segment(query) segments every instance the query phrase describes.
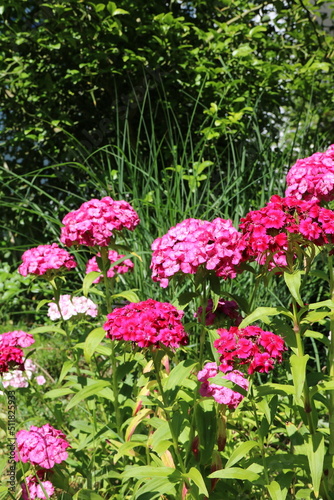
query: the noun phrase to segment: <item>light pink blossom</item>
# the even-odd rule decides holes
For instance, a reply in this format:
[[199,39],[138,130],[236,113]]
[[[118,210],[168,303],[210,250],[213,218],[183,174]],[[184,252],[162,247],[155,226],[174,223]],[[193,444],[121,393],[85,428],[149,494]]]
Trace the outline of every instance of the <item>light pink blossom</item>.
[[42,470],[38,470],[36,476],[28,476],[25,478],[25,482],[21,484],[22,490],[22,500],[32,500],[37,498],[42,500],[47,498],[43,491],[43,487],[49,498],[54,494],[55,489],[52,483],[48,480],[42,480],[44,475],[46,471]]
[[98,306],[90,299],[83,296],[76,296],[72,297],[68,294],[60,295],[59,302],[60,312],[56,303],[54,302],[49,303],[48,315],[51,320],[57,320],[62,318],[65,320],[67,320],[74,316],[83,315],[94,317],[98,316]]

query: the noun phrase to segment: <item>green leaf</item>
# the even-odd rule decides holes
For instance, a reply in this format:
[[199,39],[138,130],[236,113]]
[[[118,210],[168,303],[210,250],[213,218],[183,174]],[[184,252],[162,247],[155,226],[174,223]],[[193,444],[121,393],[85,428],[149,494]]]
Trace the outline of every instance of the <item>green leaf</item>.
[[33,334],[46,333],[52,332],[59,333],[66,336],[66,334],[65,330],[53,325],[49,325],[47,326],[37,327],[31,330],[29,330],[29,333]]
[[267,484],[267,488],[271,498],[271,500],[285,500],[287,494],[287,490],[285,488],[283,492],[278,482],[274,481],[272,481],[268,486]]
[[258,307],[249,315],[245,318],[243,320],[239,326],[239,328],[244,328],[252,323],[256,321],[265,319],[269,316],[275,316],[281,314],[288,316],[292,319],[294,319],[290,311],[282,307]]
[[158,477],[168,477],[172,475],[181,479],[181,473],[177,470],[171,467],[163,467],[141,466],[127,466],[122,474],[122,479],[132,479],[135,477],[136,479]]
[[102,498],[100,495],[93,491],[88,489],[81,489],[73,496],[73,500],[103,500],[103,496]]
[[311,310],[317,309],[323,307],[327,307],[331,309],[334,309],[334,303],[332,300],[328,299],[329,300],[321,301],[316,303],[312,303],[308,305],[309,309],[313,309]]
[[105,336],[106,336],[106,332],[101,326],[100,328],[96,328],[89,333],[85,341],[84,346],[84,356],[87,363],[89,363],[97,347]]
[[[175,496],[176,495],[175,484],[177,480],[173,481],[171,476],[167,477],[169,478],[157,477],[147,480],[145,480],[144,484],[140,487],[135,495],[135,499],[152,500],[158,498],[162,498],[162,495],[166,495],[169,494]],[[137,486],[139,483],[137,481]]]
[[204,480],[199,470],[194,467],[193,467],[185,474],[183,474],[183,476],[186,480],[187,476],[189,478],[195,483],[199,490],[199,493],[208,496],[209,494],[206,487]]
[[321,333],[316,331],[310,330],[306,330],[304,334],[305,337],[310,337],[320,341],[321,342],[325,345],[328,346],[330,346],[330,341],[328,337]]
[[245,396],[247,395],[247,391],[242,387],[232,381],[228,379],[224,378],[222,373],[220,373],[215,376],[208,379],[211,384],[215,384],[224,387],[226,387]]
[[48,398],[53,399],[61,397],[69,394],[73,394],[74,392],[71,388],[65,387],[61,387],[63,388],[55,389],[51,390],[44,394],[43,398],[47,399]]
[[314,322],[318,322],[325,318],[330,316],[330,311],[311,311],[302,319],[301,323],[304,324],[309,324]]
[[268,383],[263,385],[256,388],[256,391],[258,395],[263,396],[274,394],[287,395],[291,395],[295,394],[295,390],[293,385],[287,385],[272,383]]
[[97,278],[101,276],[101,272],[96,271],[92,271],[86,275],[83,281],[83,286],[82,284],[83,292],[84,296],[86,297],[88,296],[89,290],[93,283]]
[[43,307],[46,304],[51,302],[53,302],[48,299],[44,299],[40,300],[36,308],[36,312],[40,310],[42,306]]
[[290,362],[293,380],[294,384],[295,394],[296,400],[299,401],[301,397],[303,391],[306,375],[306,368],[307,362],[309,358],[309,355],[297,356],[294,353],[290,358]]
[[138,296],[133,289],[116,294],[112,295],[112,299],[113,298],[121,297],[124,298],[130,302],[135,303],[139,302],[140,300]]
[[205,465],[211,461],[212,457],[212,453],[217,440],[217,418],[215,403],[212,399],[205,398],[196,405],[194,410],[195,414],[196,430],[198,434],[199,442],[199,452],[200,450],[199,459],[201,464]]
[[189,375],[196,365],[196,363],[194,363],[189,360],[184,360],[177,365],[173,369],[166,380],[164,384],[165,393],[168,399],[169,403],[175,402],[174,401],[177,393],[179,389],[183,384],[184,381]]
[[301,277],[302,273],[305,273],[301,271],[295,271],[294,273],[290,273],[284,272],[284,279],[287,286],[290,292],[293,297],[302,308],[304,305],[300,295]]
[[314,435],[307,435],[308,441],[305,446],[306,446],[307,455],[312,478],[313,490],[315,497],[318,498],[321,479],[323,471],[323,467],[325,452],[324,439],[324,435],[317,431]]
[[66,412],[68,411],[75,406],[83,400],[93,395],[98,395],[99,392],[105,387],[110,385],[111,384],[107,381],[100,380],[96,382],[95,382],[90,385],[83,388],[83,389],[76,393],[68,404],[65,409],[65,413]]
[[59,374],[58,384],[60,384],[69,371],[74,365],[74,361],[68,360],[66,360],[63,365],[61,371],[60,376]]
[[260,475],[249,470],[241,469],[243,468],[231,467],[233,468],[224,469],[216,471],[212,473],[207,477],[209,478],[232,479],[234,479],[247,480],[251,482],[255,481],[259,479]]
[[254,441],[248,441],[243,443],[234,450],[227,462],[225,466],[226,470],[232,466],[247,455],[248,452],[255,447],[259,447],[259,443],[258,443]]

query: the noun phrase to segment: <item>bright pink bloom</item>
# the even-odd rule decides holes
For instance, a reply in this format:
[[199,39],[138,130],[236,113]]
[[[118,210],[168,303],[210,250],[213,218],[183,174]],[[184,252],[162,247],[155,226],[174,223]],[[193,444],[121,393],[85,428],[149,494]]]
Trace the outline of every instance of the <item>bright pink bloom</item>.
[[20,348],[9,346],[11,347],[5,346],[0,346],[0,374],[4,373],[9,371],[9,369],[16,368],[23,371],[23,352]]
[[[205,364],[203,368],[198,374],[197,377],[199,381],[203,382],[199,391],[201,396],[206,397],[213,397],[218,403],[227,405],[231,409],[236,408],[240,403],[244,397],[242,394],[226,387],[212,383],[207,379],[215,377],[220,372],[215,362]],[[248,389],[249,385],[248,380],[244,378],[243,374],[238,369],[225,374],[221,374],[223,378],[230,380],[246,390]]]
[[68,246],[76,245],[99,246],[108,246],[114,234],[114,230],[118,231],[124,229],[134,230],[140,221],[138,215],[134,210],[129,203],[123,200],[117,202],[108,196],[100,200],[96,199],[91,200],[82,204],[80,208],[67,214],[62,221],[64,225],[61,230],[61,242]]
[[184,313],[176,309],[172,304],[158,302],[152,299],[149,299],[145,301],[136,303],[131,303],[121,308],[114,309],[107,317],[107,321],[103,327],[107,332],[107,337],[113,340],[124,340],[133,342],[137,344],[141,347],[158,346],[163,345],[174,348],[187,344],[188,338],[181,321]]
[[233,226],[231,221],[218,218],[211,222],[195,219],[187,219],[173,227],[163,236],[155,240],[152,245],[153,252],[151,266],[153,280],[159,282],[161,287],[167,287],[170,278],[176,274],[196,274],[200,267],[213,272],[218,276],[226,279],[235,277],[237,273],[237,267],[242,261],[243,242],[241,240],[241,235]]
[[334,149],[332,144],[324,153],[317,152],[309,157],[298,160],[290,169],[287,175],[286,179],[288,187],[286,191],[286,196],[294,196],[299,199],[308,200],[315,200],[319,202],[324,201],[330,201],[334,199]]
[[[129,259],[125,259],[124,261],[120,263],[109,268],[106,275],[110,278],[114,277],[117,274],[123,274],[133,270],[134,266],[133,262]],[[99,268],[97,262],[96,257],[93,257],[87,262],[86,269],[87,274],[93,271],[98,272],[103,272]],[[109,250],[108,253],[109,262],[113,263],[121,259],[125,255],[119,254],[113,250]],[[99,283],[103,279],[102,275],[92,282],[95,283]],[[100,257],[100,252],[96,255]]]
[[32,500],[36,498],[43,500],[47,498],[44,493],[42,487],[42,485],[49,498],[54,494],[55,489],[51,482],[47,480],[42,480],[44,476],[46,471],[42,470],[38,470],[36,476],[28,476],[25,478],[25,482],[21,484],[22,490],[22,500]]
[[[238,310],[239,308],[238,304],[234,301],[227,301],[220,299],[218,303],[217,308],[213,312],[213,300],[209,299],[206,309],[205,322],[206,326],[210,326],[221,323],[225,326],[226,322],[231,323],[235,326],[237,326],[242,322],[242,318]],[[197,311],[194,315],[194,317],[197,317],[199,321],[201,321],[202,313],[202,307],[199,307]]]
[[69,453],[65,450],[71,445],[65,439],[66,436],[61,431],[54,428],[49,424],[46,424],[41,427],[31,426],[29,431],[25,430],[19,431],[16,435],[17,451],[15,457],[15,461],[29,462],[42,468],[47,469],[51,469],[56,463],[58,464],[67,459]]
[[283,338],[271,332],[265,331],[256,326],[249,326],[243,329],[236,327],[232,327],[228,330],[223,328],[216,330],[220,338],[214,341],[214,346],[220,354],[220,364],[219,369],[223,372],[228,372],[237,368],[241,365],[248,365],[248,373],[251,374],[255,371],[260,372],[267,372],[273,369],[275,361],[281,362],[283,353],[286,349]]
[[23,263],[19,267],[18,271],[23,276],[27,276],[28,274],[43,275],[51,271],[60,271],[62,272],[70,269],[76,267],[76,263],[72,256],[64,249],[60,248],[55,242],[51,245],[42,245],[28,250],[23,253],[22,258]]
[[[258,210],[249,212],[241,221],[240,226],[242,230],[244,243],[246,247],[244,254],[245,260],[255,260],[262,265],[266,265],[270,270],[274,267],[287,267],[286,252],[292,252],[293,259],[298,246],[305,247],[311,242],[317,245],[322,245],[334,242],[331,234],[334,234],[334,212],[319,206],[315,200],[308,201],[300,200],[294,197],[288,197],[284,198],[274,195],[266,206]],[[276,217],[279,221],[274,228],[271,220]]]
[[34,343],[35,341],[32,335],[23,331],[19,330],[15,330],[13,331],[0,334],[0,346],[7,346],[24,347],[22,348],[28,347]]
[[49,308],[48,311],[48,315],[51,320],[57,320],[62,318],[65,320],[67,320],[74,316],[84,315],[92,317],[96,317],[98,314],[98,306],[90,299],[83,296],[76,296],[72,297],[68,294],[60,295],[59,302],[60,312],[56,303],[52,302],[48,304]]

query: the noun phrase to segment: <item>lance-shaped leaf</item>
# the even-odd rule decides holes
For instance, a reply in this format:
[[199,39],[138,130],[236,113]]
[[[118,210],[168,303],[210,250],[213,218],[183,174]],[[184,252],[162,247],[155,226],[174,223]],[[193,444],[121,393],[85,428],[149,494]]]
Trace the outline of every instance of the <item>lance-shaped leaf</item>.
[[293,319],[293,316],[289,310],[282,307],[258,307],[249,315],[245,318],[243,320],[239,326],[239,328],[244,328],[249,325],[259,320],[265,321],[271,316],[275,316],[281,314],[285,315]]
[[319,431],[314,434],[308,436],[308,441],[306,444],[306,448],[307,454],[311,475],[313,487],[313,491],[316,498],[320,497],[319,496],[319,491],[321,479],[323,471],[323,465],[325,453],[324,437]]
[[87,363],[89,363],[97,347],[105,336],[106,336],[106,332],[101,326],[100,328],[96,328],[89,333],[85,341],[84,346],[84,356]]
[[284,272],[284,279],[287,286],[288,287],[291,294],[298,304],[303,308],[304,304],[301,298],[300,293],[301,279],[302,271],[295,271],[294,273],[290,273]]
[[68,411],[79,403],[83,400],[90,396],[99,394],[100,391],[104,388],[110,385],[110,382],[101,380],[98,381],[93,383],[83,388],[83,389],[76,393],[68,404],[65,409],[65,411]]
[[293,354],[290,358],[291,369],[294,385],[296,401],[300,400],[303,391],[306,375],[306,367],[309,356],[307,355],[301,356],[297,356]]

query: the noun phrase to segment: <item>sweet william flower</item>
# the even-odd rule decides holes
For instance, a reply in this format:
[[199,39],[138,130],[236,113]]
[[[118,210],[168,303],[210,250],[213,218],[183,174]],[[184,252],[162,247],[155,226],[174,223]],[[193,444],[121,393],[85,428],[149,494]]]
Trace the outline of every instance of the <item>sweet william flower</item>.
[[151,299],[145,301],[136,303],[131,303],[121,308],[114,309],[111,313],[107,315],[107,320],[103,327],[107,332],[106,336],[113,340],[122,340],[134,342],[140,347],[148,347],[153,346],[160,347],[163,345],[167,347],[174,348],[187,344],[188,338],[181,321],[184,313],[176,309],[172,304],[159,302]]
[[58,464],[67,459],[68,453],[66,450],[70,445],[65,438],[67,437],[61,431],[56,429],[49,424],[46,424],[41,427],[31,426],[29,431],[23,430],[17,432],[16,437],[17,449],[15,457],[15,461],[29,462],[33,465],[35,465],[45,469],[52,469],[56,463]]
[[40,245],[37,247],[25,251],[22,256],[22,263],[18,269],[19,273],[23,276],[27,276],[29,274],[40,275],[44,275],[52,273],[66,271],[73,268],[77,265],[74,259],[66,250],[61,248],[55,243],[51,245]]
[[98,306],[90,299],[83,296],[76,296],[72,297],[68,294],[60,295],[59,300],[59,309],[56,303],[52,302],[48,304],[49,308],[48,311],[48,315],[51,320],[57,320],[62,318],[65,320],[67,320],[74,316],[85,315],[85,316],[96,317],[98,314]]
[[221,373],[216,363],[211,362],[205,364],[202,370],[198,373],[197,378],[202,383],[199,391],[201,396],[206,397],[213,397],[218,403],[227,405],[231,409],[236,408],[244,398],[243,395],[226,387],[215,384],[210,382],[209,379],[214,377],[220,372],[223,378],[230,380],[246,390],[248,390],[249,385],[248,381],[239,370],[235,370],[225,374]]
[[[37,498],[42,500],[51,497],[54,493],[55,489],[52,483],[48,480],[43,480],[46,471],[42,470],[38,470],[36,476],[28,476],[25,478],[25,482],[21,484],[22,490],[22,500],[32,500]],[[47,497],[43,491],[43,487],[47,495]]]
[[67,214],[62,221],[64,225],[61,230],[61,234],[60,241],[67,246],[77,245],[96,246],[107,247],[110,243],[111,239],[114,235],[114,231],[119,231],[123,229],[134,230],[140,221],[138,215],[128,202],[123,200],[117,201],[108,196],[101,199],[93,199],[82,204],[78,209]]
[[[109,268],[106,275],[110,278],[112,278],[117,274],[123,274],[133,270],[134,266],[133,262],[129,259],[125,259],[124,261]],[[101,271],[98,266],[97,260],[95,256],[87,262],[86,269],[87,274],[94,271],[97,272]],[[111,264],[120,260],[125,255],[119,254],[113,250],[108,250],[108,258]],[[102,275],[93,281],[93,283],[98,283],[103,279]],[[97,256],[100,257],[100,253],[98,253]]]
[[161,287],[167,287],[171,277],[177,274],[194,274],[198,272],[200,267],[213,272],[224,279],[235,277],[238,271],[238,265],[243,261],[242,252],[244,245],[240,233],[232,226],[232,221],[216,218],[212,222],[189,218],[174,226],[164,235],[153,242],[151,247],[153,251],[151,266],[153,280],[159,282]]
[[0,335],[0,346],[7,346],[24,347],[22,348],[28,347],[34,343],[35,341],[32,335],[21,330],[15,330],[10,332],[6,332]]

